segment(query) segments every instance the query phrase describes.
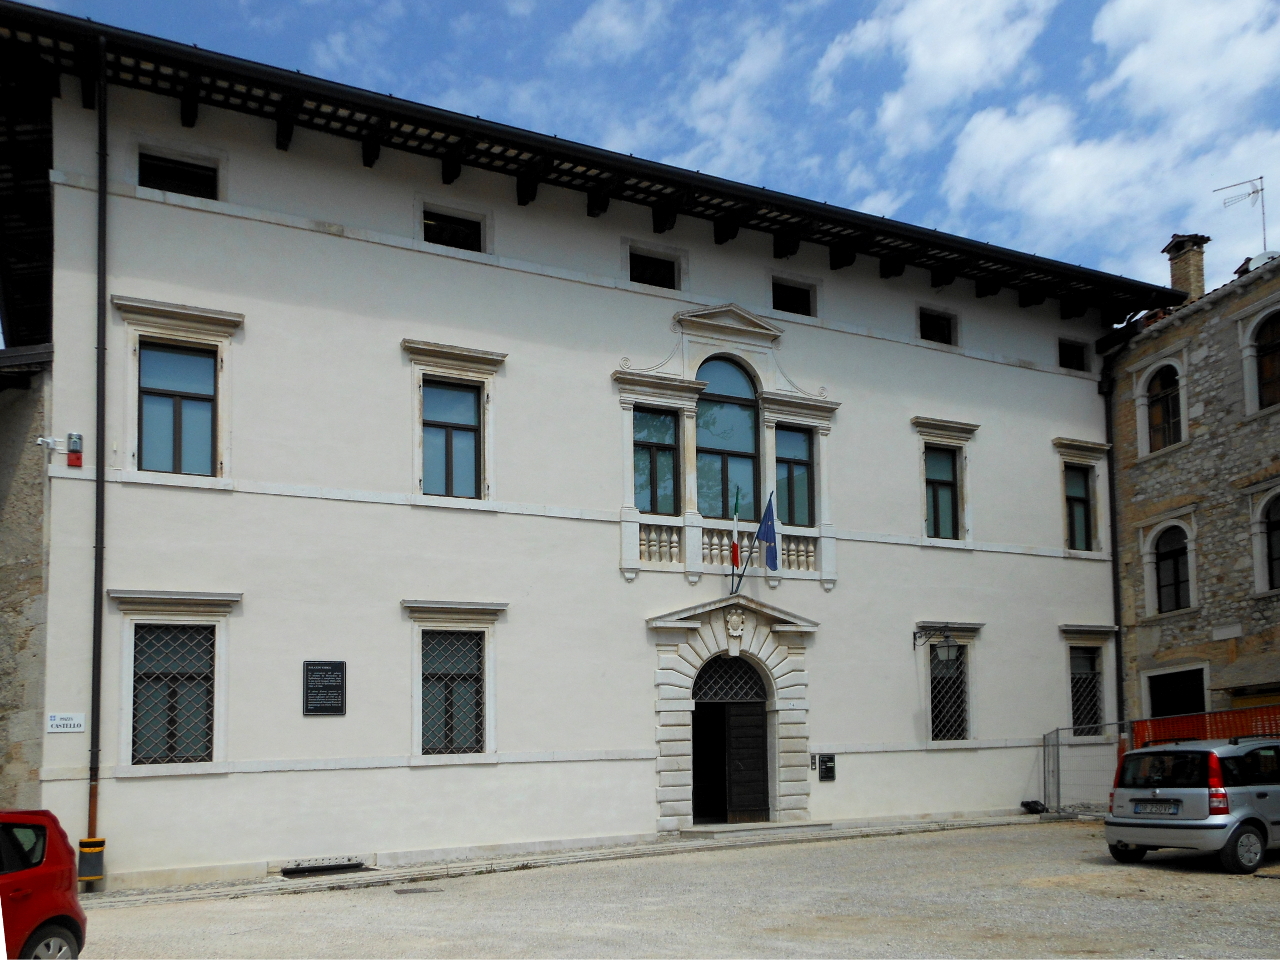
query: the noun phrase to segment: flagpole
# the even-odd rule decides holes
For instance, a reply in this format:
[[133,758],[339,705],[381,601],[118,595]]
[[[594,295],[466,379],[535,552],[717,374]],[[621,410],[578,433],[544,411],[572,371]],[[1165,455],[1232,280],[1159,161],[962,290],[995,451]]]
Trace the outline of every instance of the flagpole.
[[[730,596],[736,595],[739,591],[756,544],[759,530],[758,524],[756,530],[752,536],[752,540],[743,562],[741,575],[739,574],[736,585],[731,588]],[[767,512],[771,503],[773,494],[771,493],[766,504],[765,512]],[[764,513],[760,514],[763,518]]]

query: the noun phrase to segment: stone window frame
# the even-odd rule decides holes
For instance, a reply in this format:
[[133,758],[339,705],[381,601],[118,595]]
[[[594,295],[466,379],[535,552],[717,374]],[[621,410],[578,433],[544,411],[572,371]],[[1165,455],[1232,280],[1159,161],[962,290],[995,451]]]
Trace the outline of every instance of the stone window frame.
[[[621,241],[621,287],[636,292],[672,296],[690,290],[690,253],[687,247],[656,242],[650,239],[622,236]],[[649,285],[631,280],[630,256],[633,251],[642,255],[675,262],[675,287],[669,288]]]
[[407,357],[412,379],[412,435],[410,472],[413,502],[423,504],[455,503],[463,498],[423,494],[423,409],[422,388],[425,381],[437,381],[478,388],[480,395],[480,470],[477,479],[478,501],[494,499],[493,401],[498,371],[504,364],[508,354],[485,350],[406,338],[401,341],[401,352]]
[[[967,744],[980,738],[975,730],[974,691],[975,662],[974,653],[977,642],[986,623],[949,621],[930,621],[922,620],[915,623],[915,631],[939,632],[939,636],[920,644],[915,652],[917,657],[922,659],[917,672],[921,682],[920,697],[924,727],[923,742],[932,748],[950,748],[958,744]],[[962,740],[933,740],[931,648],[942,641],[940,631],[945,630],[957,644],[965,648],[965,701],[967,736]]]
[[1266,515],[1272,504],[1280,501],[1280,477],[1276,477],[1247,489],[1250,529],[1250,542],[1254,573],[1254,597],[1280,596],[1280,583],[1273,587],[1270,583],[1267,558]]
[[1204,702],[1206,711],[1211,708],[1210,671],[1210,663],[1206,660],[1200,660],[1171,666],[1158,667],[1139,671],[1139,690],[1142,713],[1142,719],[1151,719],[1151,707],[1150,703],[1149,678],[1154,676],[1201,669],[1204,688]]
[[[1108,484],[1103,482],[1100,466],[1106,459],[1111,444],[1060,437],[1055,437],[1052,443],[1059,456],[1059,477],[1064,553],[1070,557],[1097,557],[1106,553],[1103,524],[1104,507],[1099,494],[1110,489]],[[1090,504],[1091,540],[1094,549],[1090,551],[1073,550],[1070,546],[1070,522],[1068,510],[1065,471],[1066,465],[1089,468],[1090,483],[1089,496]]]
[[[1102,724],[1104,728],[1117,713],[1114,685],[1114,643],[1118,628],[1114,625],[1096,624],[1059,624],[1059,633],[1062,643],[1063,670],[1067,681],[1066,711],[1068,719],[1064,729],[1074,731],[1070,685],[1071,671],[1071,648],[1083,646],[1094,647],[1099,650],[1099,663],[1101,692]],[[1083,743],[1106,742],[1110,735],[1104,730],[1100,735],[1076,737],[1072,731],[1063,736],[1065,740]]]
[[1280,294],[1274,294],[1250,308],[1248,316],[1237,319],[1237,325],[1243,370],[1245,417],[1268,412],[1280,412],[1280,404],[1264,408],[1260,408],[1260,388],[1257,361],[1257,334],[1263,324],[1280,316]]
[[[918,437],[918,461],[921,538],[924,545],[971,545],[973,526],[971,512],[971,499],[967,494],[969,475],[968,445],[981,425],[921,416],[914,416],[910,422]],[[951,450],[956,453],[957,539],[929,537],[928,529],[928,485],[925,462],[927,447],[938,447]]]
[[[232,471],[232,374],[233,344],[241,337],[245,318],[243,314],[201,307],[113,295],[110,302],[124,322],[129,363],[123,368],[124,385],[123,424],[118,422],[128,462],[123,471],[131,478],[144,476],[174,486],[227,488]],[[215,382],[215,443],[214,470],[211,476],[143,471],[138,460],[141,439],[139,431],[140,353],[143,343],[210,351],[216,353]]]
[[[405,599],[400,605],[410,626],[409,652],[410,704],[408,759],[409,766],[434,766],[497,763],[496,715],[496,673],[493,652],[494,635],[497,622],[510,605],[506,602],[417,600]],[[465,754],[439,754],[423,755],[422,750],[422,635],[424,631],[465,632],[482,634],[484,726],[484,748],[482,752]]]
[[[1182,616],[1198,610],[1200,606],[1200,594],[1197,581],[1197,559],[1195,506],[1169,514],[1165,514],[1148,520],[1139,525],[1138,531],[1143,569],[1144,593],[1144,620],[1152,620]],[[1162,533],[1174,526],[1182,528],[1186,534],[1189,587],[1189,606],[1164,613],[1159,612],[1158,581],[1155,553],[1155,545]]]
[[[1133,393],[1135,412],[1137,459],[1141,461],[1149,457],[1160,456],[1188,445],[1190,441],[1187,380],[1188,363],[1187,354],[1188,340],[1184,339],[1126,368],[1133,377]],[[1182,439],[1154,452],[1150,450],[1149,403],[1149,384],[1154,375],[1166,366],[1173,367],[1179,379],[1178,395],[1180,420],[1182,427]]]
[[[229,708],[230,622],[232,611],[243,598],[243,593],[227,593],[110,589],[106,593],[107,599],[114,602],[121,616],[121,632],[116,759],[111,775],[116,778],[216,774],[228,773],[227,740]],[[139,625],[211,625],[215,628],[214,651],[214,704],[212,761],[163,764],[132,764],[134,688],[134,658],[135,628]]]

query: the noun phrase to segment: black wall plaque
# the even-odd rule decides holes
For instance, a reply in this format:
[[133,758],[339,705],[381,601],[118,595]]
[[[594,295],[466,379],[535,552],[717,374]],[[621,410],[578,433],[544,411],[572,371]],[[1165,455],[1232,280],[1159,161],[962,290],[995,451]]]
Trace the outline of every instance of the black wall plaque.
[[818,763],[819,781],[833,781],[836,779],[835,754],[820,754],[818,757]]
[[345,697],[346,661],[305,661],[304,666],[304,715],[345,715]]

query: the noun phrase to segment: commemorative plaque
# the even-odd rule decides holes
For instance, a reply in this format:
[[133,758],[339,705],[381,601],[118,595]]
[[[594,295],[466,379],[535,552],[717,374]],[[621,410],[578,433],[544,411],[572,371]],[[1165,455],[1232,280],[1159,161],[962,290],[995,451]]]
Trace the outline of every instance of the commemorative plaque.
[[304,666],[304,715],[319,715],[340,716],[345,715],[345,681],[346,661],[305,661]]

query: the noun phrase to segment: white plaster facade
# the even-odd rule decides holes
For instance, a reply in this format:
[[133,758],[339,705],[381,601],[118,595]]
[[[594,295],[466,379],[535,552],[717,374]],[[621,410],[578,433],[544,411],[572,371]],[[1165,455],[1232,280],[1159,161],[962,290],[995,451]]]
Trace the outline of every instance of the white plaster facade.
[[[730,244],[714,245],[709,224],[684,218],[654,243],[648,209],[618,201],[600,218],[583,217],[580,195],[544,185],[535,203],[516,206],[508,177],[472,169],[443,187],[438,162],[387,152],[372,170],[361,167],[360,145],[298,129],[288,152],[277,151],[267,122],[206,108],[194,129],[179,127],[171,100],[111,90],[107,463],[93,463],[95,123],[67,76],[54,107],[54,435],[84,434],[85,467],[50,460],[47,710],[88,712],[94,470],[107,471],[107,541],[100,834],[106,837],[109,885],[151,884],[261,874],[274,862],[351,855],[393,864],[453,852],[594,843],[671,831],[689,823],[689,688],[701,662],[718,651],[752,660],[769,683],[771,817],[830,820],[1009,811],[1040,792],[1039,735],[1071,721],[1060,624],[1110,624],[1109,554],[1066,550],[1059,441],[1102,445],[1105,425],[1096,375],[1057,367],[1057,340],[1095,337],[1098,316],[1062,321],[1054,303],[1021,309],[1013,292],[977,299],[968,280],[933,290],[925,270],[882,281],[872,260],[830,272],[823,251],[804,244],[780,274],[767,237],[746,230]],[[691,470],[680,517],[642,517],[632,500],[630,410],[637,401],[680,411],[691,438],[699,362],[712,355],[739,359],[761,387],[761,470],[768,493],[775,424],[802,424],[816,432],[817,525],[793,530],[799,559],[770,577],[755,568],[729,604],[727,568],[706,538],[729,524],[700,517]],[[217,624],[216,751],[211,763],[131,766],[130,623],[162,615]],[[137,465],[138,336],[207,344],[219,352],[217,476],[150,474]],[[482,753],[423,757],[416,745],[419,628],[483,623],[487,736]],[[484,385],[483,497],[476,501],[421,495],[419,379],[425,368]],[[921,622],[969,622],[969,740],[931,742],[928,645],[913,649],[912,631]],[[924,536],[922,444],[947,425],[963,455],[963,540]],[[74,835],[86,818],[87,738],[81,734],[45,736],[42,798]],[[218,165],[221,188],[216,202],[137,187],[140,148]],[[348,662],[346,716],[302,716],[303,660]],[[423,206],[484,217],[484,253],[442,248],[419,240]],[[624,252],[631,243],[680,257],[680,290],[661,290],[627,280]],[[815,318],[772,311],[770,280],[779,275],[822,278]],[[955,315],[965,338],[953,348],[918,338],[921,305]],[[1108,544],[1105,461],[1096,461],[1095,543]],[[837,780],[819,783],[808,754],[836,754]],[[746,614],[741,638],[724,625],[732,609]]]

